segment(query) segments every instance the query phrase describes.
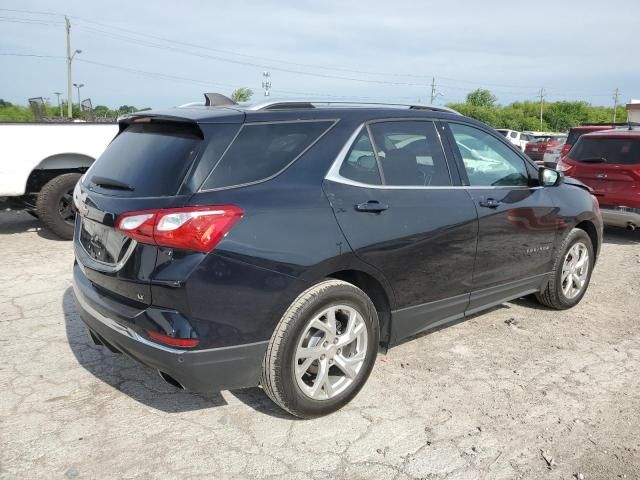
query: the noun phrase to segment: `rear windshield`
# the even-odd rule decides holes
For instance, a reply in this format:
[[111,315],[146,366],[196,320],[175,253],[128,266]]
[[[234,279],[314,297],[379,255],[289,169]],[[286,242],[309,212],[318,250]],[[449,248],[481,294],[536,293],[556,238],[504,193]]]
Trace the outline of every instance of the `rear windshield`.
[[117,136],[90,169],[87,175],[88,181],[97,185],[104,191],[114,195],[121,194],[139,196],[162,196],[176,194],[196,155],[202,141],[200,130],[194,125],[175,122],[133,124]]
[[591,133],[592,132],[597,131],[597,129],[577,129],[573,128],[571,129],[570,129],[566,143],[571,144],[569,145],[574,145],[581,136],[587,133]]
[[592,161],[602,159],[604,162],[614,164],[640,164],[640,138],[587,138],[583,137],[570,151],[569,156],[576,161]]
[[506,137],[508,133],[508,130],[497,130],[499,133]]
[[272,177],[285,169],[324,133],[333,125],[334,121],[299,121],[297,122],[288,122],[253,124],[247,124],[243,126],[235,139],[215,166],[201,189],[211,189],[226,188],[253,183]]

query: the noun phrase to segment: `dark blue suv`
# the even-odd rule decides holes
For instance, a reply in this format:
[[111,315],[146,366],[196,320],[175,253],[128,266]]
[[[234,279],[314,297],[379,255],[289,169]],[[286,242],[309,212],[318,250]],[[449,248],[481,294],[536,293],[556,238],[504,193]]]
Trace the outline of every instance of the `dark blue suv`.
[[307,418],[334,412],[353,398],[366,381],[379,351],[421,332],[463,320],[468,315],[531,293],[547,307],[562,309],[576,305],[585,294],[601,243],[602,224],[597,202],[584,185],[549,169],[540,169],[489,126],[439,107],[275,101],[253,106],[240,106],[218,95],[208,94],[206,105],[134,114],[120,120],[120,132],[78,184],[73,196],[76,207],[74,289],[81,313],[95,343],[126,354],[157,371],[168,383],[192,391],[230,389],[260,385],[277,404],[296,416]]

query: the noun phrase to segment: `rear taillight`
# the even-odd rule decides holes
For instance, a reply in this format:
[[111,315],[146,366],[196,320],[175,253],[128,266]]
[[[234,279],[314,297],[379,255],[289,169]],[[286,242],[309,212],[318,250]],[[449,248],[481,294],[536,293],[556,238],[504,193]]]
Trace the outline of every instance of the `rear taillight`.
[[181,338],[173,337],[156,332],[146,330],[146,332],[151,339],[157,342],[170,346],[186,348],[191,348],[196,347],[199,343],[199,339],[195,338]]
[[141,243],[202,252],[208,252],[212,250],[242,216],[243,212],[240,207],[228,206],[200,206],[129,212],[119,215],[115,229]]
[[575,166],[568,163],[566,161],[564,158],[560,158],[556,166],[556,169],[561,172],[565,175],[567,176],[571,176],[574,172],[575,170]]

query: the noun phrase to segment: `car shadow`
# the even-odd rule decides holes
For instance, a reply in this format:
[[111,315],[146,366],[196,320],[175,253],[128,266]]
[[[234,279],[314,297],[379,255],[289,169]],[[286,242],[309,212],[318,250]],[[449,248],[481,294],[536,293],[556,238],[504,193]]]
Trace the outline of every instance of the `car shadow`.
[[626,229],[613,227],[606,227],[604,231],[604,235],[603,242],[608,244],[621,245],[636,245],[640,244],[640,230],[632,231]]
[[[219,392],[205,393],[186,392],[164,382],[154,370],[144,366],[125,355],[112,352],[105,347],[94,345],[88,334],[87,329],[78,312],[72,288],[68,288],[63,295],[62,302],[67,339],[72,352],[82,367],[101,381],[124,393],[138,402],[155,409],[168,413],[175,413],[199,410],[227,405],[227,402]],[[294,418],[278,408],[261,389],[256,387],[229,392],[237,399],[258,412],[281,418]]]
[[16,234],[34,231],[42,238],[60,242],[67,241],[60,238],[48,230],[39,219],[23,211],[2,211],[0,214],[0,235]]

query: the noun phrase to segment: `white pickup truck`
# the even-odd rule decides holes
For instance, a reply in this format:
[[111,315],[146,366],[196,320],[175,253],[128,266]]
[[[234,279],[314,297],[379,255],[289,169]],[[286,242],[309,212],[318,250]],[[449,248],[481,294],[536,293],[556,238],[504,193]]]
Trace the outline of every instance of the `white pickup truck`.
[[105,149],[118,132],[118,124],[80,123],[1,123],[0,128],[0,209],[23,209],[37,217],[54,233],[64,239],[72,239],[73,231],[74,213],[72,209],[72,192],[77,181],[93,162]]

